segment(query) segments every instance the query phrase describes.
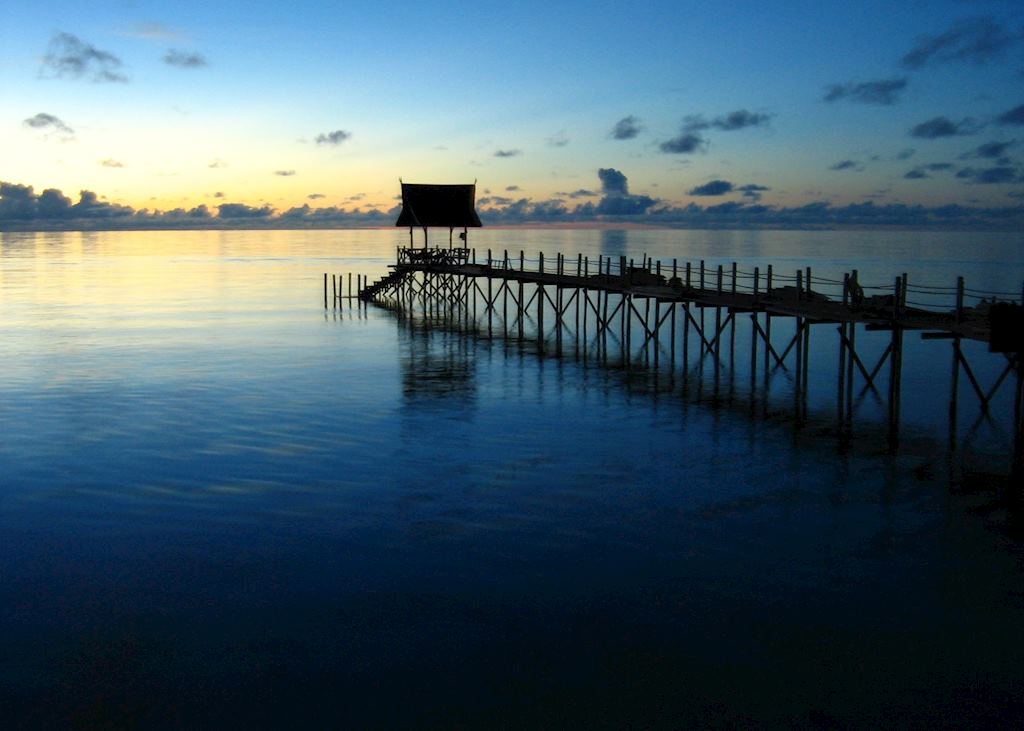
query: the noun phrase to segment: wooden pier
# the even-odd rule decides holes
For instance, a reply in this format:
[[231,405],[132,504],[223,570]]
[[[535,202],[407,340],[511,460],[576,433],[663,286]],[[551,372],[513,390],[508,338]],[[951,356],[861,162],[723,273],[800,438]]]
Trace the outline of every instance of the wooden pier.
[[[950,288],[912,285],[904,273],[893,277],[891,284],[863,287],[855,270],[833,279],[816,276],[809,267],[782,274],[771,266],[744,271],[737,265],[708,267],[702,262],[667,262],[599,256],[595,262],[585,255],[527,258],[488,251],[478,259],[472,248],[399,248],[390,273],[372,284],[360,283],[354,296],[408,313],[417,312],[485,335],[535,340],[540,350],[561,353],[568,340],[587,353],[607,354],[609,346],[618,349],[623,365],[671,370],[695,357],[720,365],[722,358],[736,359],[736,321],[744,316],[750,319],[749,353],[752,384],[778,370],[792,374],[797,414],[806,413],[812,331],[832,330],[837,352],[837,419],[848,426],[856,412],[856,394],[869,390],[884,397],[890,441],[895,445],[899,434],[905,333],[916,332],[923,338],[951,341],[952,388],[949,397],[949,421],[955,433],[963,375],[983,414],[1003,387],[1012,389],[1015,469],[1020,469],[1024,383],[1021,365],[1024,293],[988,293],[967,288],[962,277]],[[965,340],[985,343],[999,361],[998,378],[984,386],[962,346]],[[887,343],[882,353],[869,356],[858,345],[858,332],[887,332]],[[340,279],[334,302],[341,305]],[[325,308],[328,294],[325,274]]]

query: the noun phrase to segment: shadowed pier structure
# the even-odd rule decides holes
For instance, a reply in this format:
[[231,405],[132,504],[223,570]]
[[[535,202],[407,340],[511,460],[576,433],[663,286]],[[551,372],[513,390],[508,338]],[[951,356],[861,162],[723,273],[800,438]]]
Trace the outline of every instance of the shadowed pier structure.
[[[709,362],[716,386],[722,364],[734,365],[738,354],[749,359],[751,393],[762,380],[765,392],[772,374],[784,372],[793,384],[794,417],[806,418],[812,346],[816,348],[814,362],[820,364],[825,349],[835,348],[836,418],[840,427],[849,429],[863,395],[870,393],[884,404],[890,442],[894,447],[899,439],[905,334],[918,332],[924,340],[951,340],[950,360],[931,359],[924,367],[951,371],[948,415],[951,439],[955,443],[962,379],[985,417],[998,392],[1011,388],[1014,472],[1021,473],[1024,399],[1021,353],[1024,348],[1024,292],[980,292],[967,287],[962,277],[951,287],[912,285],[904,273],[876,286],[861,285],[856,269],[833,279],[815,275],[809,266],[785,274],[770,266],[745,271],[736,263],[708,267],[704,263],[598,256],[595,262],[585,255],[526,258],[523,252],[478,252],[463,245],[452,246],[451,229],[480,224],[473,209],[473,186],[449,186],[437,208],[448,212],[445,218],[421,213],[427,191],[408,192],[403,183],[403,210],[397,225],[424,229],[424,246],[399,247],[390,274],[358,291],[359,299],[476,334],[535,342],[539,352],[561,354],[570,348],[585,359],[614,357],[618,366],[669,370]],[[427,246],[426,225],[449,226],[449,248]],[[737,350],[737,322],[746,317],[745,342]],[[976,360],[980,358],[995,359],[984,364],[992,380],[984,384]],[[966,343],[984,343],[984,350],[972,346],[970,359],[964,347]],[[860,344],[870,332],[873,348]],[[878,337],[884,337],[884,345],[878,353]]]

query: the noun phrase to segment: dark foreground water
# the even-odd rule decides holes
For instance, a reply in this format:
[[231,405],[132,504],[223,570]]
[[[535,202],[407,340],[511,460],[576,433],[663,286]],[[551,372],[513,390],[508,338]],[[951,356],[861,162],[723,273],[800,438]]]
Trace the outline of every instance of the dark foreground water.
[[[943,366],[904,375],[906,427],[900,451],[888,454],[883,430],[871,425],[882,408],[867,397],[852,444],[835,437],[830,374],[811,383],[811,418],[799,426],[788,415],[787,381],[779,378],[769,395],[744,394],[741,364],[728,397],[707,398],[703,382],[606,368],[571,357],[540,357],[527,345],[428,329],[374,308],[323,314],[322,271],[381,273],[404,237],[400,231],[3,235],[0,244],[0,723],[4,727],[346,727],[1013,726],[1024,713],[1024,553],[1016,519],[999,499],[1009,445],[1004,402],[984,421],[966,398],[953,452],[946,423],[949,344],[907,342],[910,362]],[[691,258],[815,266],[823,275],[857,267],[883,281],[905,270],[917,281],[948,284],[959,272],[986,289],[1015,291],[1024,275],[1022,237],[900,234],[535,231],[486,231],[475,235],[479,247]],[[998,370],[973,352],[986,379]]]

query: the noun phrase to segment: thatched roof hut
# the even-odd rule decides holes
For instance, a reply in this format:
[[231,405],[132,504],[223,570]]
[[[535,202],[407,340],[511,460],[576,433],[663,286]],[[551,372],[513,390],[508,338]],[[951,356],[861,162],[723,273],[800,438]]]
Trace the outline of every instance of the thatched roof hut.
[[445,227],[449,229],[449,245],[454,228],[463,228],[460,238],[465,242],[467,227],[482,227],[481,222],[475,208],[475,184],[414,184],[401,182],[402,210],[396,222],[396,227],[410,227],[410,244],[413,228],[420,228],[424,229],[424,246],[426,246],[426,231],[428,227]]

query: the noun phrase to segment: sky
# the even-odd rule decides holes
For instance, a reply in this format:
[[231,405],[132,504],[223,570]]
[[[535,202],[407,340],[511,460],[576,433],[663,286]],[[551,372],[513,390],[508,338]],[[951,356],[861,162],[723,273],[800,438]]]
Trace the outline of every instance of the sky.
[[820,3],[567,2],[253,2],[52,2],[3,4],[0,13],[1,219],[115,215],[176,211],[178,218],[211,216],[336,221],[389,216],[402,178],[407,182],[476,183],[484,221],[616,219],[680,221],[713,215],[798,223],[815,211],[888,220],[904,214],[982,222],[1016,216],[1024,200],[1024,7],[1009,1]]

